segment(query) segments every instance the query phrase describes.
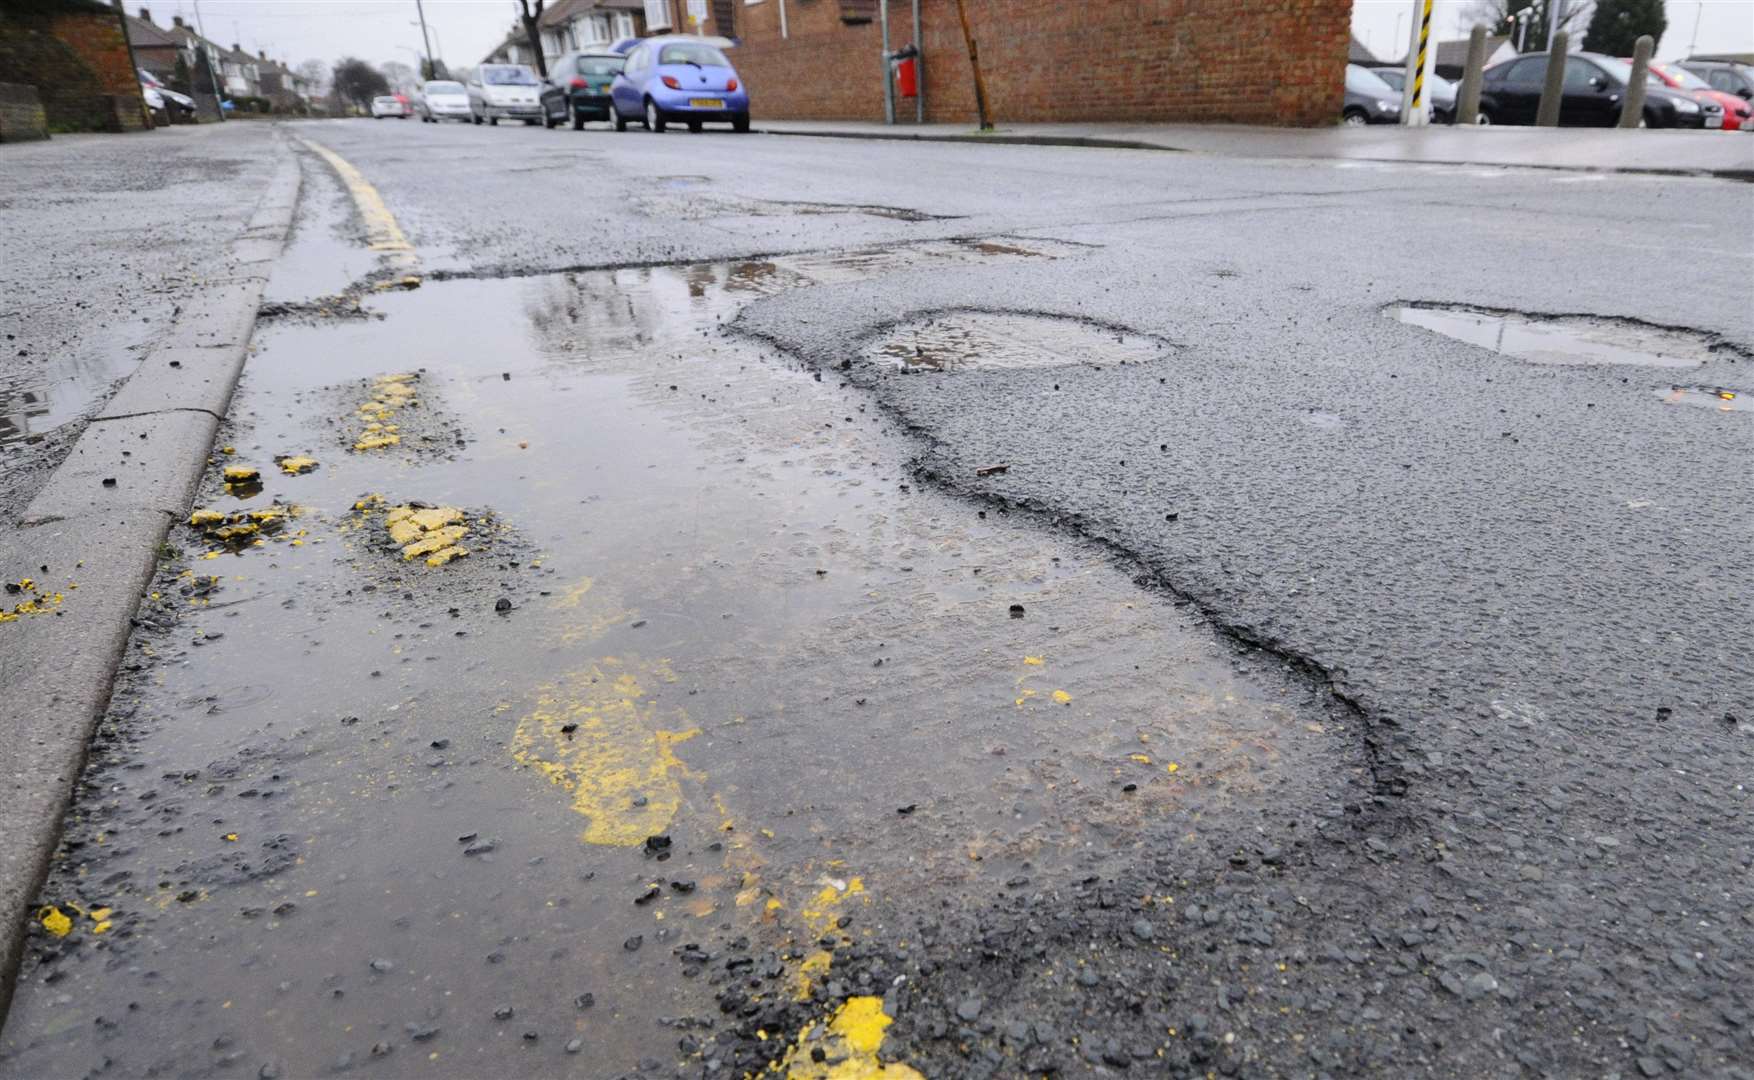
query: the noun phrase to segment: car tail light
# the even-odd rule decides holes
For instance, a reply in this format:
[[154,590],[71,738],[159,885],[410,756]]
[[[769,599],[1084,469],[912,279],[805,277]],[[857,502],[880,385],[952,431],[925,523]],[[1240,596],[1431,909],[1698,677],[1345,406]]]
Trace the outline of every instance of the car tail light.
[[579,77],[573,77],[570,81],[570,87],[578,89],[587,89],[589,85],[586,80]]
[[661,80],[666,87],[676,90],[680,90],[681,88],[679,81],[671,75],[662,75]]
[[737,91],[739,85],[737,78],[732,78],[727,81],[726,88],[727,92]]

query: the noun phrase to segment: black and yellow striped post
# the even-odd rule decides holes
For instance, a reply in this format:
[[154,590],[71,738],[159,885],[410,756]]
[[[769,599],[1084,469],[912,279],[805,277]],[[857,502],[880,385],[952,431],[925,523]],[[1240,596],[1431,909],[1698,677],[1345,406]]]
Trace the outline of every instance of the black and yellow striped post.
[[1414,0],[1414,15],[1412,35],[1410,40],[1404,84],[1401,123],[1407,126],[1425,126],[1429,121],[1429,112],[1425,84],[1431,70],[1431,28],[1434,0]]

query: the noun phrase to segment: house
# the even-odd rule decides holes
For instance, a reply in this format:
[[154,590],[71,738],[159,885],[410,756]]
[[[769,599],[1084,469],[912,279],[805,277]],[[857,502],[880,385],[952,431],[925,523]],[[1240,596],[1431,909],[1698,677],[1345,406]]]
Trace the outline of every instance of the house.
[[[551,64],[565,53],[611,43],[622,38],[647,36],[644,0],[558,0],[546,8],[537,23],[545,63]],[[482,62],[524,64],[536,67],[536,61],[521,21],[512,26],[507,36]]]
[[308,88],[303,88],[304,80],[280,62],[267,58],[265,51],[259,51],[257,65],[260,96],[267,99],[274,112],[303,112],[308,106]]
[[205,87],[200,58],[205,53],[208,68],[218,79],[222,70],[222,58],[224,51],[219,46],[198,34],[180,15],[173,15],[171,26],[165,31],[178,42],[179,51],[189,73],[189,93],[197,98],[198,107],[204,105],[205,99],[196,91],[202,91]]
[[234,44],[231,49],[221,53],[221,74],[227,92],[234,97],[260,97],[260,73],[258,59]]
[[[1449,80],[1456,81],[1462,78],[1468,53],[1469,39],[1463,39],[1439,42],[1435,48],[1434,67],[1437,74]],[[1485,51],[1485,68],[1518,54],[1508,35],[1487,36]]]
[[137,65],[167,84],[174,78],[180,44],[179,39],[167,30],[159,27],[152,22],[149,9],[141,6],[138,17],[123,15],[128,38]]

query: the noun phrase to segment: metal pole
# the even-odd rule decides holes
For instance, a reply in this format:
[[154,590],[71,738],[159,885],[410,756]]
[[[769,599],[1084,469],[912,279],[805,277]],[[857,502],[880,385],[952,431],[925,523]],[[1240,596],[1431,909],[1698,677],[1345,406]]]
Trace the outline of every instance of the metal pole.
[[1636,39],[1629,80],[1618,123],[1619,128],[1637,128],[1642,121],[1649,63],[1656,41],[1649,35],[1643,35]]
[[1559,31],[1561,20],[1565,6],[1564,0],[1548,0],[1549,10],[1549,42],[1550,44]]
[[207,71],[211,90],[214,96],[216,112],[220,121],[225,121],[220,74],[214,71],[198,0],[194,0],[193,8],[197,24],[196,30],[199,41],[197,50]]
[[1405,70],[1401,122],[1405,126],[1424,126],[1430,121],[1424,87],[1430,65],[1429,49],[1430,29],[1434,0],[1413,0],[1413,30],[1409,39]]
[[1568,33],[1559,31],[1551,37],[1546,73],[1536,119],[1537,126],[1555,127],[1559,125],[1568,40]]
[[428,71],[425,77],[436,78],[436,69],[421,0],[416,0],[417,11],[420,22],[427,61]]
[[778,0],[778,7],[781,35],[784,40],[789,37],[787,19],[786,0]]
[[912,35],[916,48],[916,55],[913,59],[915,70],[916,123],[924,124],[924,101],[925,93],[923,36],[921,30],[921,0],[912,0]]
[[892,126],[895,122],[895,106],[893,92],[893,81],[890,74],[891,63],[890,58],[891,45],[888,13],[889,5],[888,0],[879,0],[879,15],[881,42],[881,54],[880,58],[882,70],[885,124]]
[[1457,125],[1473,125],[1478,123],[1479,101],[1481,90],[1487,32],[1485,25],[1476,25],[1471,29],[1463,76],[1459,92],[1456,121]]
[[1697,50],[1697,42],[1704,6],[1704,0],[1699,0],[1696,10],[1696,18],[1689,49],[1689,57],[1693,56]]

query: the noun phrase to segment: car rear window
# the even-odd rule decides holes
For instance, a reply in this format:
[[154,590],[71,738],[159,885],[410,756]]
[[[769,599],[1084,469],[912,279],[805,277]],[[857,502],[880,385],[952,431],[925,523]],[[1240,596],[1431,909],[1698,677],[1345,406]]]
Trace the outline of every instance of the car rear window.
[[707,45],[691,43],[672,43],[662,47],[658,60],[658,64],[693,64],[705,66],[730,67],[729,62],[719,50]]
[[1673,64],[1654,64],[1650,66],[1674,80],[1678,88],[1693,91],[1711,89],[1711,85],[1693,73]]
[[482,82],[491,85],[535,86],[539,82],[533,72],[525,66],[485,65],[481,69]]
[[611,76],[621,72],[625,63],[625,58],[619,57],[599,57],[587,56],[578,58],[577,65],[580,75],[599,76]]
[[460,83],[447,81],[434,81],[426,84],[426,94],[450,94],[459,95],[465,93],[464,88]]

